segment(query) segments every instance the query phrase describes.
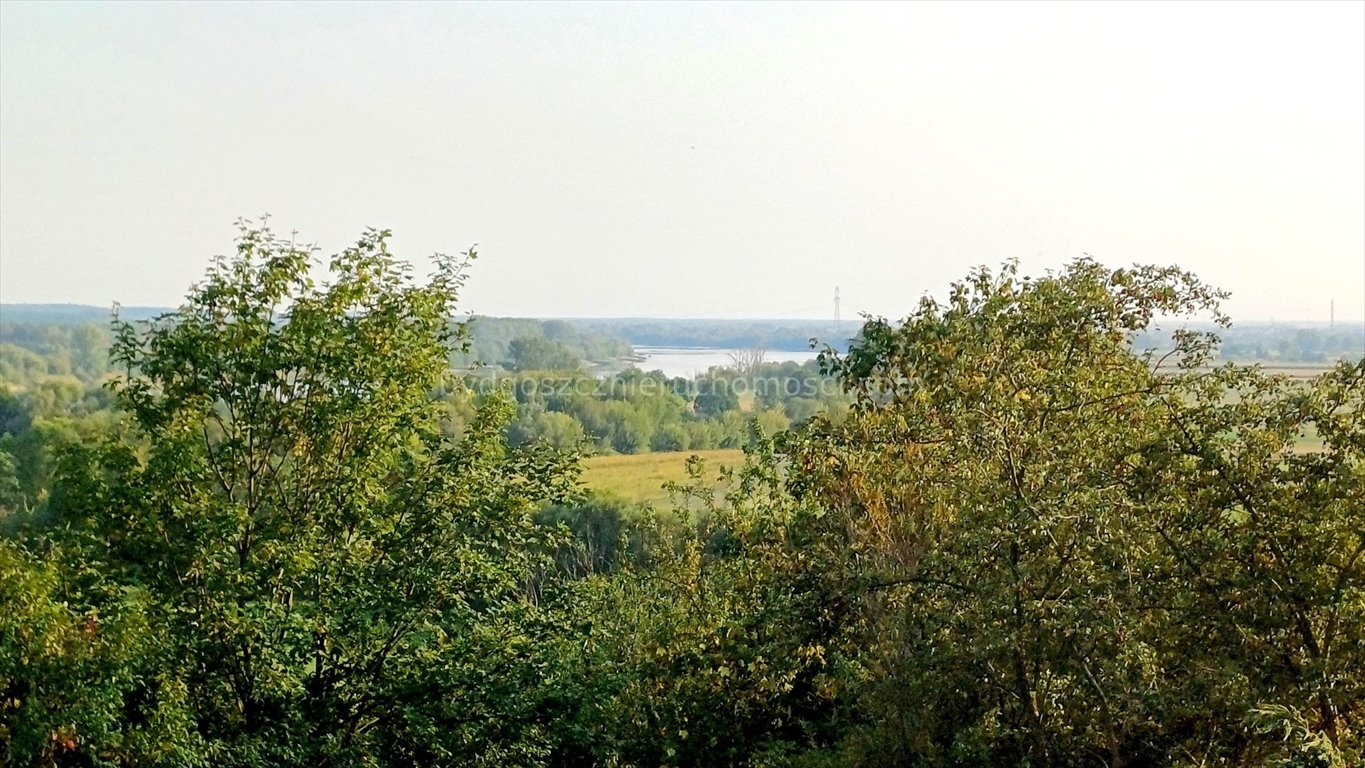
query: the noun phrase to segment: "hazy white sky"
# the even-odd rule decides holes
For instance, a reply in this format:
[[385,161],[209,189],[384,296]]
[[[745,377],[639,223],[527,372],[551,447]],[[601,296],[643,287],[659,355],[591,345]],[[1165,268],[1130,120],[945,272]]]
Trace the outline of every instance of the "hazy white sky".
[[0,2],[0,300],[173,305],[216,253],[230,251],[235,217],[270,212],[274,225],[335,252],[369,225],[392,228],[397,252],[415,257],[479,243],[481,254],[462,307],[486,314],[553,316],[828,316],[835,284],[842,287],[846,318],[859,309],[898,317],[973,265],[1019,257],[1028,270],[1056,267],[1085,251],[1108,263],[1175,262],[1234,292],[1235,319],[1326,319],[1332,297],[1340,319],[1365,317],[1365,3],[1156,3],[785,5],[151,4],[71,5]]

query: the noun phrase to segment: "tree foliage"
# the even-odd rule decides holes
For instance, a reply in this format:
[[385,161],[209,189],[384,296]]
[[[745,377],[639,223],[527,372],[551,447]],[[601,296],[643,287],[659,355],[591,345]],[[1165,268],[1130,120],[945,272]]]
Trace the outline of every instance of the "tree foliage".
[[[178,707],[177,749],[206,764],[401,764],[525,758],[539,741],[533,734],[505,735],[537,727],[520,702],[499,692],[526,674],[520,652],[536,613],[525,588],[544,550],[545,532],[530,519],[539,501],[564,493],[568,479],[559,453],[510,451],[501,437],[512,405],[489,399],[459,443],[442,435],[436,393],[451,385],[447,360],[458,333],[449,323],[464,261],[438,257],[434,276],[421,284],[387,251],[388,232],[372,231],[326,264],[327,281],[314,281],[315,257],[263,228],[243,227],[236,256],[220,260],[180,309],[145,326],[117,323],[113,356],[125,373],[114,385],[129,433],[95,446],[71,448],[63,461],[52,504],[63,526],[51,534],[48,555],[72,575],[99,573],[91,589],[75,589],[76,604],[107,612],[112,594],[131,589],[146,597],[147,631],[165,652],[156,668],[181,695],[174,703],[143,679],[124,693],[124,707]],[[68,722],[70,749],[92,759],[110,759],[118,744]],[[15,708],[14,749],[51,727],[34,701]],[[15,691],[33,683],[40,670],[26,667],[7,683]],[[518,751],[499,754],[496,744],[515,744]]]
[[[877,625],[862,704],[869,715],[860,759],[868,764],[989,765],[1257,764],[1310,757],[1340,764],[1360,756],[1365,586],[1361,396],[1365,362],[1341,365],[1306,386],[1240,366],[1212,367],[1218,339],[1209,332],[1178,332],[1176,348],[1162,356],[1133,353],[1130,338],[1162,317],[1207,313],[1220,321],[1216,292],[1180,270],[1148,267],[1110,270],[1085,259],[1054,275],[1022,279],[1011,264],[998,274],[982,270],[955,286],[946,304],[928,299],[900,326],[873,320],[847,355],[825,357],[856,398],[851,417],[838,424],[819,421],[787,442],[793,492],[829,510],[820,540],[856,561],[865,607]],[[1308,741],[1285,745],[1256,731],[1271,712],[1300,725]],[[1311,428],[1324,438],[1324,450],[1296,453],[1295,440]]]
[[[418,281],[377,230],[326,262],[259,227],[244,226],[236,255],[219,260],[175,313],[114,327],[116,419],[82,388],[54,378],[0,399],[0,504],[17,524],[0,544],[0,738],[8,762],[43,765],[1174,766],[1353,766],[1365,756],[1365,360],[1342,362],[1307,381],[1219,361],[1218,325],[1222,294],[1175,267],[1106,268],[1087,258],[1040,277],[979,269],[899,322],[871,318],[846,353],[826,351],[820,372],[794,365],[769,370],[796,391],[758,394],[752,419],[663,378],[635,372],[600,380],[562,373],[573,388],[467,387],[449,367],[465,353],[453,306],[466,259],[437,258],[435,275]],[[618,451],[685,449],[723,440],[748,444],[745,466],[716,473],[696,461],[671,510],[630,507],[576,489],[573,451],[583,442]],[[809,393],[821,376],[839,380],[844,398]],[[544,339],[571,333],[547,324]]]

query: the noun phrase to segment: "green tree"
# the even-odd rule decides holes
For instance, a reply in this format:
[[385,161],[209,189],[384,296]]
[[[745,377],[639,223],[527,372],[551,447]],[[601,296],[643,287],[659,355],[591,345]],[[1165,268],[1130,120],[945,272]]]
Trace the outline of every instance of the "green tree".
[[[98,562],[103,580],[146,596],[149,634],[167,649],[159,672],[184,693],[185,723],[177,739],[202,762],[226,765],[390,765],[517,762],[542,752],[547,739],[534,702],[537,614],[526,587],[553,547],[530,516],[540,502],[568,490],[565,457],[548,451],[510,451],[502,437],[513,407],[505,398],[487,398],[458,442],[442,433],[443,406],[434,393],[450,389],[448,355],[460,332],[450,323],[465,261],[438,256],[434,277],[420,284],[387,249],[388,232],[372,231],[326,263],[327,282],[314,281],[314,254],[244,224],[235,257],[220,259],[180,309],[145,326],[118,323],[113,358],[124,373],[115,386],[130,428],[128,436],[67,451],[51,504],[63,523],[50,552],[71,572]],[[11,759],[24,762],[44,722],[24,719],[47,703],[19,707],[12,731]],[[117,742],[78,730],[71,745],[89,760],[117,759]],[[110,598],[98,592],[80,594],[93,610],[104,610]]]
[[695,396],[693,400],[698,415],[714,417],[738,410],[740,404],[736,382],[739,378],[726,378],[715,372],[695,379]]
[[[785,441],[791,491],[825,509],[813,541],[855,574],[848,588],[875,629],[864,657],[868,676],[859,693],[867,725],[847,740],[851,760],[870,765],[1023,765],[1346,764],[1359,757],[1365,606],[1361,384],[1365,363],[1344,366],[1305,388],[1235,365],[1210,370],[1218,345],[1213,334],[1181,331],[1169,354],[1135,353],[1129,343],[1160,316],[1217,312],[1218,293],[1180,270],[1150,267],[1110,270],[1083,259],[1061,272],[1034,279],[982,270],[954,286],[946,304],[929,298],[901,325],[870,321],[848,355],[824,358],[856,399],[850,413],[838,425],[819,418]],[[1316,424],[1329,441],[1322,452],[1295,453],[1295,438]]]
[[509,442],[516,447],[538,441],[558,450],[572,452],[580,449],[587,438],[580,424],[571,416],[567,414],[536,409],[529,412],[523,412],[509,428]]
[[[648,515],[634,524],[632,534],[644,539],[643,556],[615,562],[617,570],[575,584],[578,599],[568,605],[591,629],[572,652],[581,665],[582,704],[562,718],[561,731],[566,735],[557,755],[563,765],[785,765],[797,756],[817,754],[835,740],[841,724],[839,709],[844,666],[850,663],[856,637],[853,603],[845,598],[841,563],[803,537],[819,507],[797,501],[784,488],[780,463],[766,440],[753,444],[754,455],[742,470],[722,473],[733,491],[717,497],[715,476],[695,456],[689,463],[689,481],[676,488],[678,510]],[[564,521],[596,538],[599,519],[572,516]]]
[[540,336],[529,336],[513,339],[509,345],[508,356],[504,362],[505,367],[513,371],[571,371],[581,367],[582,359],[571,350],[553,340]]
[[27,505],[19,478],[17,465],[14,456],[2,446],[0,446],[0,521],[12,514],[24,510]]
[[[86,765],[95,760],[133,765],[194,763],[197,758],[184,682],[176,677],[165,635],[150,625],[151,601],[144,590],[104,580],[96,562],[65,572],[53,563],[39,561],[10,540],[0,539],[0,668],[0,758],[10,765]],[[80,583],[79,598],[72,587]]]
[[581,501],[550,505],[538,512],[536,518],[542,525],[563,525],[572,538],[561,546],[556,556],[559,568],[574,578],[616,571],[625,561],[643,564],[647,558],[644,539],[645,514],[643,510],[615,497],[599,495],[593,495]]

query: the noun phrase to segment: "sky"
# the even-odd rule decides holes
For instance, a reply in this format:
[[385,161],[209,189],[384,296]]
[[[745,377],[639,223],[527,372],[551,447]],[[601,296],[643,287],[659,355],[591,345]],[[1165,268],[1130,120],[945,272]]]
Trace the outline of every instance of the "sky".
[[0,301],[168,306],[178,303],[215,255],[232,251],[235,219],[269,213],[272,227],[335,253],[371,227],[392,229],[394,251],[420,262],[433,252],[480,250],[461,307],[480,314],[555,317],[829,317],[838,285],[845,319],[861,311],[898,318],[972,268],[1015,259],[1035,275],[1088,253],[1106,264],[1176,263],[1234,294],[1226,307],[1236,320],[1327,320],[1365,317],[1365,2],[758,4],[75,4],[4,2],[0,4]]

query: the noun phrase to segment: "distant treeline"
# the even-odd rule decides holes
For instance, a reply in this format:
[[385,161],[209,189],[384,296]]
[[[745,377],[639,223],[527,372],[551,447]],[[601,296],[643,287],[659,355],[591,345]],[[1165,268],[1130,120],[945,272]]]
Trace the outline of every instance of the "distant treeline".
[[[0,327],[15,324],[42,325],[72,325],[93,324],[105,327],[109,326],[113,308],[87,305],[59,304],[0,304]],[[138,306],[118,306],[118,314],[122,319],[132,321],[147,320],[173,310],[169,308]]]
[[[543,319],[474,316],[466,319],[468,349],[451,354],[451,366],[459,370],[480,367],[513,371],[585,371],[601,373],[620,369],[631,362],[636,347],[694,347],[794,351],[829,345],[841,351],[861,332],[850,323],[836,330],[828,322],[783,320]],[[51,377],[70,377],[86,383],[100,380],[113,370],[108,359],[111,311],[97,307],[60,304],[0,304],[0,382],[15,387],[31,387]],[[1365,354],[1365,333],[1355,324],[1248,323],[1221,330],[1221,359],[1243,362],[1324,364]],[[1173,345],[1170,328],[1149,330],[1134,337],[1134,349],[1170,349]],[[122,307],[118,313],[123,320],[144,321],[170,310],[147,307]]]
[[[1217,331],[1222,341],[1220,359],[1244,362],[1287,363],[1326,363],[1365,355],[1365,330],[1360,325],[1289,323],[1240,323]],[[1173,346],[1171,328],[1164,331],[1151,330],[1137,335],[1134,344],[1135,349],[1169,349]],[[1215,330],[1214,325],[1189,325],[1189,330],[1204,331]]]
[[[112,340],[110,311],[78,305],[4,305],[0,310],[0,383],[27,388],[51,377],[72,377],[82,382],[96,382],[112,371],[108,352]],[[623,337],[578,326],[566,321],[519,318],[473,317],[466,322],[468,349],[451,354],[452,368],[493,367],[509,370],[576,370],[629,360],[634,349]],[[124,320],[143,321],[171,310],[153,308],[122,308],[118,316]]]
[[579,319],[572,322],[585,328],[625,338],[634,346],[659,347],[760,348],[784,351],[810,350],[812,338],[817,341],[817,346],[827,344],[841,350],[847,348],[849,339],[857,333],[858,323],[844,322],[836,328],[831,321],[795,320],[654,319]]
[[467,323],[470,345],[468,353],[456,356],[455,362],[458,368],[473,365],[495,365],[511,370],[576,370],[595,363],[607,363],[629,357],[633,352],[630,342],[621,336],[582,327],[567,321],[475,316]]

